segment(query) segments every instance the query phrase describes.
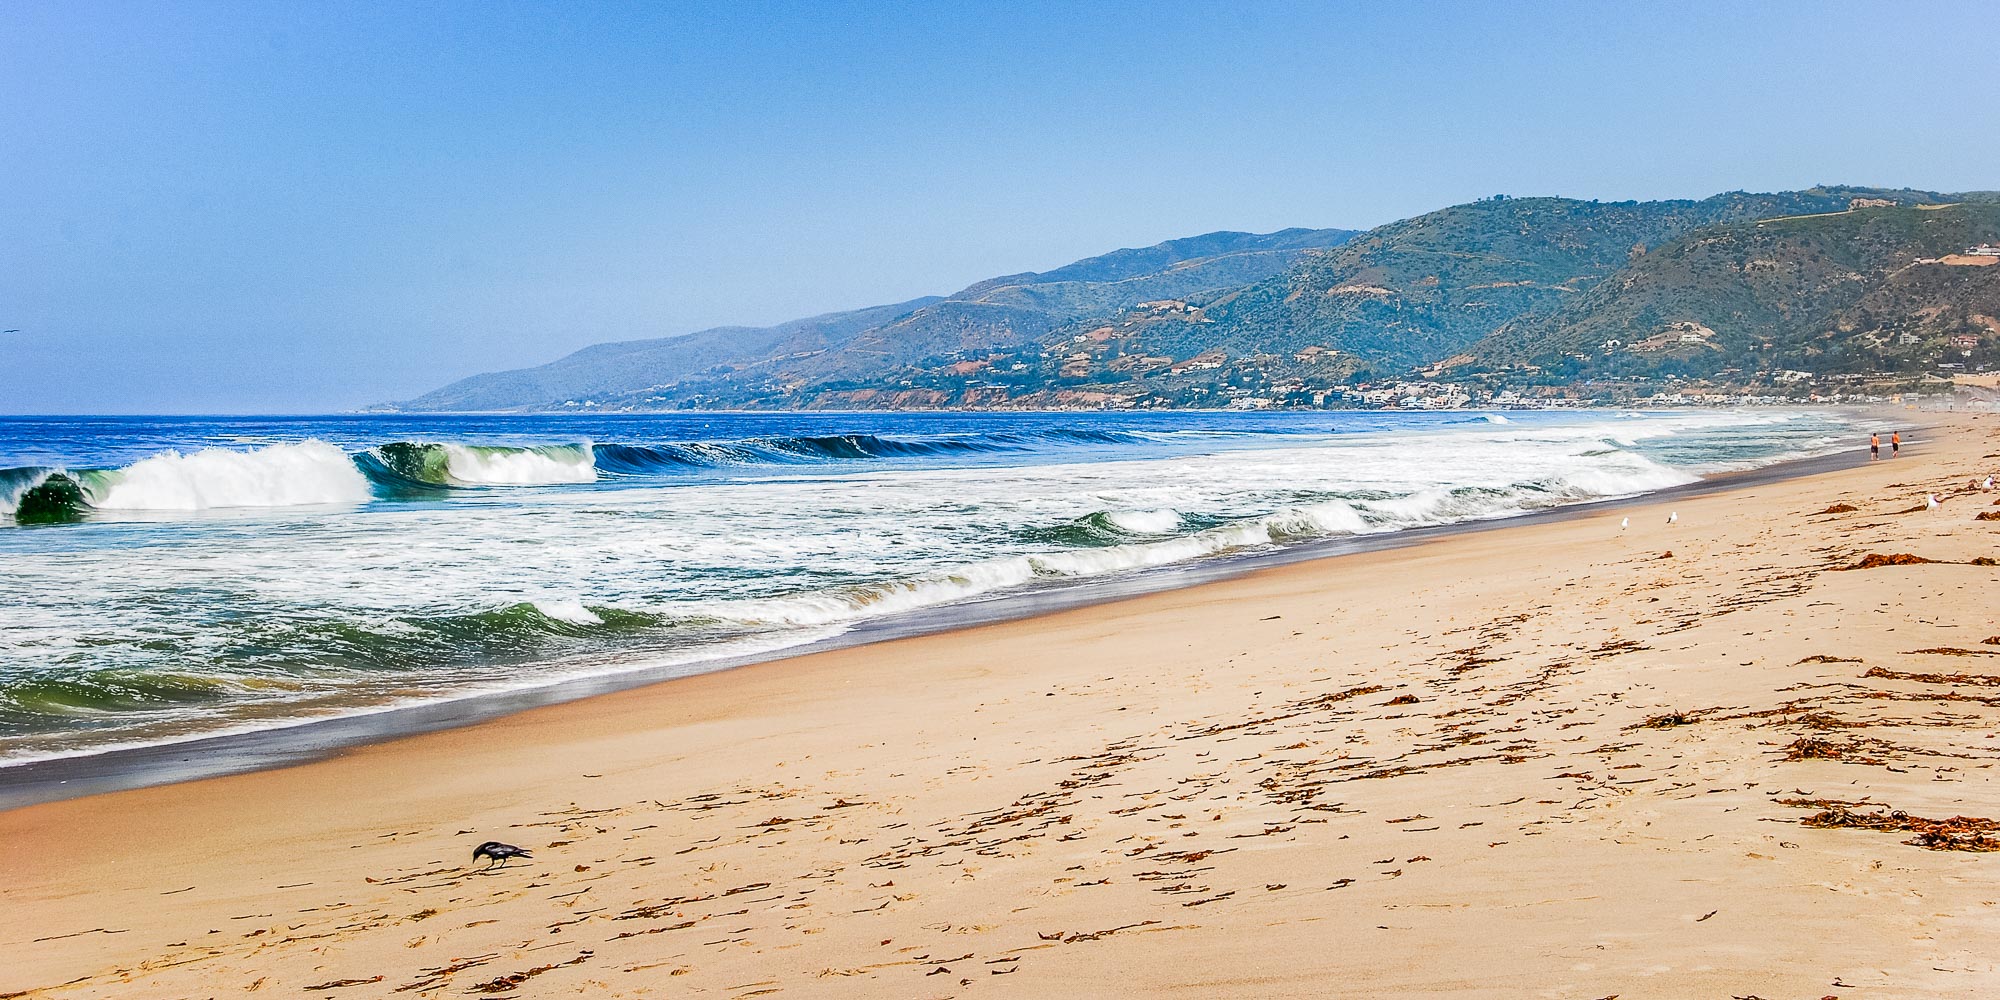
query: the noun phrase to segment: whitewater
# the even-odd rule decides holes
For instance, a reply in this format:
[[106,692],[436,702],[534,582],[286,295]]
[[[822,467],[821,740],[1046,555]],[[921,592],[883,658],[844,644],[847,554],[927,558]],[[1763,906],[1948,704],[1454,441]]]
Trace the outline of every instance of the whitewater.
[[654,416],[0,419],[0,765],[248,730],[630,671],[696,672],[745,655],[769,655],[903,614],[1367,535],[1498,517],[1667,489],[1715,473],[1827,452],[1852,434],[1838,414],[1757,410],[1662,413],[940,414],[706,414]]

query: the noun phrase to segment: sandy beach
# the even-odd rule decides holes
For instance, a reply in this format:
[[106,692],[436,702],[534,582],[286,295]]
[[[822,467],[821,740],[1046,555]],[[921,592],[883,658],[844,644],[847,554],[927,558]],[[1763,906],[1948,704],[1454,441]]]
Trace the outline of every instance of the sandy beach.
[[[1999,995],[2000,803],[1991,770],[2000,709],[2000,492],[1966,491],[1967,479],[2000,469],[2000,418],[1929,414],[1902,457],[1840,472],[1270,569],[1226,581],[984,627],[823,653],[661,684],[344,752],[308,765],[31,806],[0,814],[0,997],[959,996],[1969,997]],[[528,847],[534,860],[488,869],[470,856],[487,839]]]

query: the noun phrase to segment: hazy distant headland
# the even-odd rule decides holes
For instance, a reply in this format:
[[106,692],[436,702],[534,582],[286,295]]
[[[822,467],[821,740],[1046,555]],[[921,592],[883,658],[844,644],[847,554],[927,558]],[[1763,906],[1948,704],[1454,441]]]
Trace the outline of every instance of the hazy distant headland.
[[414,411],[633,411],[691,409],[998,409],[1500,405],[1711,401],[1743,397],[1835,401],[1932,385],[2000,364],[2000,192],[1949,193],[1835,186],[1769,194],[1730,192],[1698,201],[1604,202],[1548,197],[1482,199],[1368,230],[1290,229],[1266,235],[1220,232],[1092,257],[1051,271],[994,277],[953,294],[796,320],[769,328],[723,327],[679,336],[597,344],[541,367],[476,375],[387,408]]

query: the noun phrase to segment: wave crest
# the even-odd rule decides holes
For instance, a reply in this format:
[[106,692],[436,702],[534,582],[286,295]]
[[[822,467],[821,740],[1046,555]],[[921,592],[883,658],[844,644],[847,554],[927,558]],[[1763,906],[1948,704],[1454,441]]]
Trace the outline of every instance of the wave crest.
[[[43,513],[59,511],[61,516],[30,515],[29,521],[74,520],[92,508],[114,511],[192,511],[356,503],[377,499],[419,499],[466,487],[577,485],[595,483],[601,474],[625,477],[655,476],[726,467],[919,458],[1031,451],[1046,446],[1144,443],[1158,437],[1135,432],[1059,429],[903,438],[864,434],[813,435],[650,444],[569,444],[505,446],[452,442],[392,441],[350,454],[316,438],[243,450],[208,448],[193,452],[163,451],[121,468],[69,470],[36,466],[0,469],[0,515],[20,520],[19,507],[26,496]],[[81,499],[52,495],[65,489],[72,483]],[[1127,525],[1115,529],[1144,534],[1148,530]],[[64,481],[48,488],[52,476]]]
[[82,472],[75,474],[90,505],[98,509],[142,511],[203,510],[214,508],[255,508],[367,502],[373,495],[368,480],[341,449],[316,439],[292,444],[276,444],[243,452],[211,448],[191,453],[167,451],[116,470]]
[[593,483],[598,479],[593,448],[589,443],[524,447],[486,446],[431,442],[390,442],[356,457],[387,473],[388,486],[411,484],[432,487],[550,485]]
[[77,481],[65,472],[41,467],[0,470],[0,514],[8,515],[19,524],[48,524],[72,522],[82,519],[90,506]]

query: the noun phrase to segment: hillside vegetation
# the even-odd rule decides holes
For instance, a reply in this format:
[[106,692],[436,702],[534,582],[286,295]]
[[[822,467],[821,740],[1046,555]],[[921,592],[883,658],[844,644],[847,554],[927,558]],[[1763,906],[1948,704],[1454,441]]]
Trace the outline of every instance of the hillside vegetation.
[[1781,193],[1731,192],[1700,200],[1610,203],[1549,197],[1485,199],[1360,232],[1294,229],[1270,234],[1216,233],[1090,258],[1052,271],[994,277],[953,294],[758,328],[722,328],[679,337],[598,345],[539,368],[474,376],[402,405],[410,409],[1211,406],[1245,400],[1301,405],[1371,380],[1410,378],[1540,381],[1930,370],[1946,363],[1975,367],[2000,358],[2000,268],[1953,256],[2000,239],[2000,195],[1823,186]]
[[1984,343],[2000,332],[2000,266],[1946,263],[1947,258],[1977,244],[2000,242],[2000,202],[1970,202],[1938,207],[1871,207],[1833,214],[1777,219],[1703,229],[1647,254],[1555,315],[1514,321],[1472,352],[1487,364],[1536,363],[1594,375],[1709,375],[1725,370],[1782,369],[1830,373],[1914,370],[1935,360],[1951,337],[1974,336]]

